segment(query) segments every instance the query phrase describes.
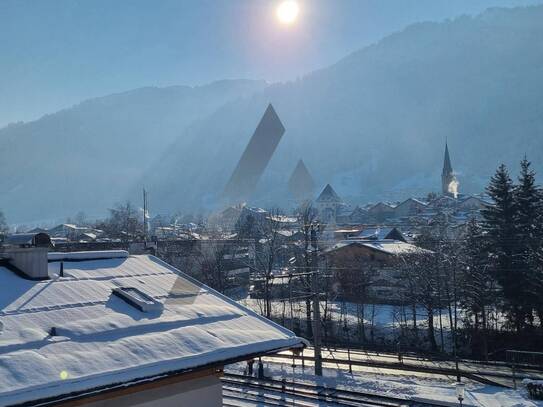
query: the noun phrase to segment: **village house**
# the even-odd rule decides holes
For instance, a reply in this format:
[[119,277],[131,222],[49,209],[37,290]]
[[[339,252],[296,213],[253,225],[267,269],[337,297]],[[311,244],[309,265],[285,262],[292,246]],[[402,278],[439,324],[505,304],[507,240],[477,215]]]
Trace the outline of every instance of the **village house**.
[[315,201],[315,207],[318,212],[319,219],[324,222],[336,222],[338,217],[345,206],[345,204],[341,198],[338,195],[330,184],[327,184],[321,193]]
[[241,215],[243,209],[245,205],[241,205],[231,206],[225,208],[219,212],[213,214],[209,217],[208,222],[209,225],[215,228],[219,228],[223,230],[230,231],[234,230],[235,227],[238,222]]
[[394,216],[397,218],[417,215],[422,213],[427,209],[427,204],[421,201],[414,198],[409,198],[397,205],[394,209]]
[[403,242],[407,242],[407,240],[403,233],[396,227],[370,227],[364,228],[357,235],[349,237],[350,239],[361,240],[395,240]]
[[343,213],[337,217],[337,222],[341,224],[348,225],[354,225],[368,222],[371,219],[367,210],[360,207],[361,206],[356,206],[351,212]]
[[[386,239],[380,240],[364,239],[342,241],[325,250],[321,255],[327,267],[340,273],[351,274],[348,279],[349,283],[358,279],[356,274],[360,275],[360,281],[364,280],[363,284],[367,285],[367,292],[360,294],[363,301],[369,301],[377,303],[394,303],[400,301],[403,290],[399,268],[401,256],[416,253],[424,250],[416,246],[399,240]],[[340,281],[347,280],[338,275]],[[339,290],[350,288],[345,286]]]
[[470,212],[474,211],[478,211],[489,205],[490,203],[486,201],[482,198],[475,196],[468,196],[458,202],[458,209]]
[[378,203],[372,206],[368,210],[368,215],[372,218],[379,222],[383,221],[394,216],[394,206],[387,203],[382,202],[378,202]]
[[27,233],[47,233],[52,238],[54,242],[89,242],[96,241],[104,232],[101,230],[86,226],[79,226],[75,224],[63,223],[49,229],[37,228],[32,229]]
[[0,405],[111,406],[222,406],[221,373],[225,365],[288,349],[304,347],[305,342],[286,329],[260,316],[151,255],[130,255],[124,251],[49,253],[50,239],[46,234],[15,237],[0,252]]

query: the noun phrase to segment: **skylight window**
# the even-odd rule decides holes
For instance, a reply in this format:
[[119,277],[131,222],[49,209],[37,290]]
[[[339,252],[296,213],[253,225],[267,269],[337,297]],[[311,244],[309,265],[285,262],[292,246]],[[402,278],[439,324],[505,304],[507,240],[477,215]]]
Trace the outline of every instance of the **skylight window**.
[[162,303],[159,302],[137,288],[133,287],[118,287],[113,289],[113,293],[126,302],[141,311],[144,312],[160,311],[163,307]]

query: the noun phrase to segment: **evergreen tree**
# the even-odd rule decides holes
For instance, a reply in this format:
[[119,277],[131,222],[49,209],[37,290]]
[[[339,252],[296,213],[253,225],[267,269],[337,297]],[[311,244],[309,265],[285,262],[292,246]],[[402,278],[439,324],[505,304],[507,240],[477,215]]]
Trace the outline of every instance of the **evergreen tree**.
[[534,264],[533,271],[534,273],[530,281],[530,295],[535,299],[534,306],[536,310],[539,320],[541,329],[543,326],[543,259],[543,247],[540,247],[533,255],[532,259]]
[[473,325],[474,331],[472,342],[473,345],[481,337],[482,353],[487,358],[488,350],[487,336],[489,307],[494,304],[495,290],[495,284],[490,272],[489,261],[487,254],[483,230],[474,217],[468,222],[465,237],[462,243],[460,256],[463,264],[460,282],[460,302],[462,306],[466,311],[469,318],[466,325]]
[[486,326],[486,307],[493,302],[494,292],[492,288],[492,278],[490,274],[488,258],[486,254],[483,230],[473,217],[468,223],[465,238],[463,241],[461,252],[464,265],[462,272],[461,287],[461,302],[465,309],[474,317],[475,327],[478,328],[480,324],[484,330]]
[[523,289],[522,298],[524,301],[524,312],[527,318],[531,323],[533,320],[533,310],[539,308],[537,304],[540,300],[541,293],[539,285],[537,281],[540,260],[538,254],[541,247],[541,241],[543,237],[541,222],[542,208],[542,192],[539,186],[536,185],[535,173],[530,167],[531,163],[525,157],[521,162],[521,169],[519,179],[519,183],[515,189],[515,202],[517,210],[516,219],[517,236],[516,237],[517,245],[516,255],[514,260],[516,269],[518,269],[519,277],[524,284]]
[[522,249],[528,248],[535,250],[539,247],[540,243],[537,239],[541,237],[541,226],[540,221],[542,201],[542,192],[539,186],[536,185],[535,172],[530,168],[531,164],[525,157],[521,162],[521,170],[519,178],[519,184],[516,186],[514,195],[517,212],[516,219],[516,226],[518,230],[518,237],[523,245]]
[[522,297],[524,282],[522,276],[519,272],[518,265],[514,260],[518,250],[516,220],[517,222],[517,206],[515,200],[515,188],[505,165],[501,164],[498,168],[486,189],[493,202],[482,210],[486,235],[488,253],[493,260],[495,277],[501,286],[505,309],[509,314],[511,321],[519,332],[524,325],[524,301]]

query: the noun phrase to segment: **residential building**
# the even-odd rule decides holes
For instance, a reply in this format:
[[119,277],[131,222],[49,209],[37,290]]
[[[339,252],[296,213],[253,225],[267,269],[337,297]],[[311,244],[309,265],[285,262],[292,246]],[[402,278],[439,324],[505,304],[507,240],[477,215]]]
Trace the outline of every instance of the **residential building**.
[[[399,267],[402,255],[407,255],[423,251],[423,249],[411,244],[402,241],[385,239],[381,240],[348,240],[340,242],[325,250],[321,255],[325,261],[326,266],[336,271],[339,282],[347,280],[351,283],[358,280],[368,291],[361,292],[359,297],[364,301],[370,301],[378,303],[394,303],[400,301],[404,290]],[[340,295],[343,290],[349,290],[350,287],[339,287]],[[349,275],[348,279],[344,278]]]
[[345,206],[345,204],[341,198],[338,195],[330,184],[327,184],[321,193],[315,201],[315,208],[317,209],[320,220],[324,222],[336,222],[337,218],[341,211]]
[[61,253],[47,253],[48,248],[24,237],[22,245],[5,246],[0,254],[0,330],[0,405],[81,406],[222,406],[222,390],[220,376],[224,365],[279,351],[304,346],[305,342],[286,329],[260,316],[151,255],[129,255],[124,251],[112,251]]
[[397,205],[394,209],[394,216],[397,218],[401,217],[412,216],[423,213],[426,209],[427,205],[426,203],[414,198],[409,198]]
[[394,206],[387,203],[382,202],[378,202],[378,203],[372,206],[368,210],[368,214],[374,219],[379,222],[382,222],[387,219],[394,217],[395,212],[394,211]]

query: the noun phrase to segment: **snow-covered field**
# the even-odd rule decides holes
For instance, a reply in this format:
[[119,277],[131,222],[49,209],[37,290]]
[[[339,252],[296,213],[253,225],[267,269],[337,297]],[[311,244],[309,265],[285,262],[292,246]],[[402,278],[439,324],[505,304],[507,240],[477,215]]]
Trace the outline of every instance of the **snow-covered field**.
[[[335,301],[321,301],[321,317],[327,316],[327,320],[337,327],[340,335],[343,335],[342,328],[346,321],[349,327],[350,336],[349,340],[355,344],[358,340],[359,324],[362,317],[362,309],[366,341],[373,339],[373,343],[377,345],[395,346],[399,337],[404,333],[404,345],[409,345],[409,337],[405,335],[407,330],[413,330],[413,316],[411,307],[383,304],[364,304],[362,308],[359,304]],[[272,315],[274,320],[291,330],[295,330],[297,321],[305,322],[305,302],[301,301],[291,303],[280,301],[272,301]],[[448,308],[434,309],[433,322],[437,346],[448,352],[452,352],[452,342],[451,321]],[[423,345],[422,341],[426,341],[427,337],[425,332],[428,327],[427,311],[419,305],[416,309],[416,326],[419,331],[415,341],[419,345]],[[264,302],[260,299],[238,298],[238,302],[258,313],[263,313]],[[506,321],[503,315],[489,312],[488,319],[489,325],[495,329],[501,328]],[[457,327],[462,329],[464,314],[462,309],[457,308]],[[413,339],[411,331],[411,341]]]
[[[293,369],[289,364],[270,362],[265,362],[265,368],[266,376],[275,379],[286,378],[286,382],[306,383],[361,392],[365,392],[430,403],[440,406],[458,406],[458,401],[456,397],[454,383],[447,379],[421,377],[407,374],[389,376],[379,373],[357,372],[349,373],[345,370],[324,368],[322,377],[313,376],[312,367],[308,366],[303,370],[299,367]],[[467,381],[463,405],[467,407],[543,407],[543,402],[529,400],[526,390],[523,386],[518,391],[480,384]],[[226,372],[241,374],[245,369],[245,364],[239,363],[227,367]]]
[[[400,335],[401,326],[412,328],[413,324],[412,310],[406,308],[403,313],[401,307],[387,304],[365,304],[363,308],[365,330],[367,339],[372,333],[376,342],[383,343],[392,341]],[[361,307],[353,303],[330,302],[326,304],[321,301],[321,316],[327,315],[329,320],[341,326],[347,321],[353,336],[361,316]],[[291,319],[305,321],[305,302],[295,302],[291,308],[289,303],[277,301],[272,301],[272,317],[280,323],[283,318],[288,329],[293,329]],[[433,316],[436,342],[441,347],[441,328],[443,332],[443,341],[446,351],[450,346],[451,340],[450,321],[447,309],[441,309],[441,317],[437,308]],[[255,299],[245,298],[237,302],[257,312],[262,313],[263,301]],[[416,315],[418,328],[422,330],[428,329],[426,309],[417,306]],[[461,311],[458,310],[458,326],[461,327]]]

